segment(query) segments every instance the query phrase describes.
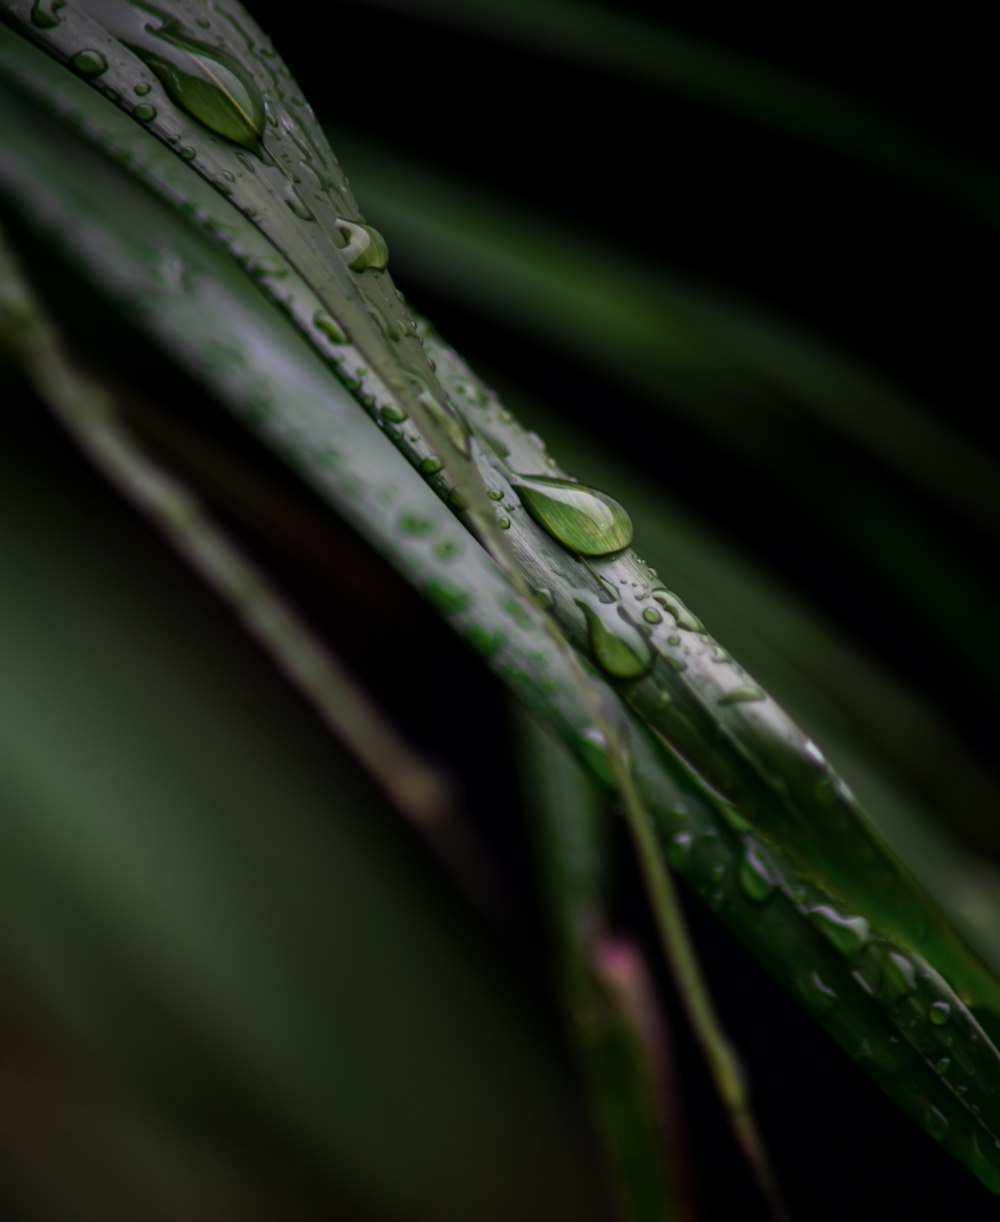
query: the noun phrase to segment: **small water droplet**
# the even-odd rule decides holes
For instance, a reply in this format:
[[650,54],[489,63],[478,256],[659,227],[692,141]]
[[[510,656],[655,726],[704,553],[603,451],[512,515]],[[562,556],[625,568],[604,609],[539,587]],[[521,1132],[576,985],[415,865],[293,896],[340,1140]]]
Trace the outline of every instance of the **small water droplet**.
[[596,777],[607,786],[612,788],[615,784],[615,773],[610,758],[606,739],[601,731],[595,728],[589,728],[578,742],[578,750],[582,759]]
[[745,703],[762,701],[766,699],[765,693],[757,687],[747,685],[731,689],[721,696],[717,702],[720,706],[728,706],[739,703]]
[[932,1105],[928,1105],[924,1114],[924,1125],[928,1133],[937,1141],[942,1141],[946,1138],[949,1127],[948,1119],[941,1111]]
[[336,344],[344,344],[348,342],[348,335],[342,326],[331,314],[324,310],[317,310],[314,314],[312,320],[313,324],[327,339]]
[[422,460],[419,466],[420,472],[426,476],[433,476],[441,471],[443,465],[440,459],[435,456],[428,456]]
[[71,67],[82,76],[94,78],[106,72],[108,68],[108,62],[101,52],[91,49],[85,49],[76,53],[70,60]]
[[880,947],[870,944],[864,948],[852,975],[870,995],[877,995],[883,981],[883,962]]
[[437,579],[432,579],[425,585],[425,592],[428,597],[440,610],[450,613],[457,613],[466,609],[471,604],[471,596],[463,590],[457,589]]
[[672,615],[678,627],[688,631],[703,632],[703,626],[700,620],[692,614],[678,597],[670,591],[664,588],[658,588],[652,592],[652,597]]
[[643,610],[643,617],[646,622],[653,624],[662,622],[662,615],[654,608],[650,607]]
[[616,604],[603,603],[594,598],[576,600],[587,619],[590,648],[598,665],[608,675],[616,679],[631,680],[642,678],[653,666],[653,656],[648,644],[640,632],[618,615]]
[[949,1072],[951,1065],[951,1058],[946,1056],[941,1058],[935,1063],[934,1068],[935,1072],[940,1076],[944,1076]]
[[150,122],[157,117],[156,107],[148,103],[140,103],[133,108],[132,113],[135,118],[141,122]]
[[434,527],[432,522],[424,516],[406,511],[400,518],[399,523],[400,527],[406,534],[419,537],[425,536],[433,532]]
[[799,991],[807,1005],[814,1009],[821,1011],[829,1011],[836,1007],[839,1000],[837,993],[823,978],[816,970],[800,978],[798,985]]
[[398,424],[407,420],[408,416],[406,412],[395,404],[386,404],[381,409],[381,414],[384,419],[392,423]]
[[145,82],[140,82],[134,86],[133,91],[136,95],[141,96],[148,95],[151,90],[151,85]]
[[554,538],[569,550],[580,555],[591,556],[609,555],[625,549],[632,540],[632,523],[625,509],[613,498],[601,492],[567,480],[542,476],[517,476],[514,481],[515,491],[533,519]]
[[757,903],[767,902],[777,886],[767,866],[757,853],[753,845],[748,845],[740,865],[738,877],[741,887],[750,899]]
[[667,852],[668,860],[671,866],[677,869],[682,869],[692,855],[694,841],[693,836],[688,831],[679,831],[672,836]]
[[911,961],[898,952],[891,952],[883,958],[883,978],[877,994],[879,1000],[889,1005],[893,1005],[916,989],[916,969]]
[[824,937],[845,957],[852,958],[860,954],[871,938],[871,932],[869,924],[865,918],[858,916],[847,916],[828,905],[821,905],[808,911],[809,919]]
[[498,521],[498,524],[501,530],[507,530],[510,528],[511,522],[509,518],[505,516],[501,516]]
[[951,1006],[946,1000],[939,1000],[932,1003],[929,1009],[929,1017],[932,1024],[939,1026],[946,1024],[949,1020],[951,1016]]
[[502,501],[504,493],[500,490],[492,489],[487,493],[490,500],[497,501]]
[[494,657],[502,649],[505,642],[504,634],[498,630],[490,630],[474,624],[468,629],[467,636],[469,643],[483,656],[487,658]]
[[31,11],[31,21],[37,27],[43,29],[53,29],[61,23],[61,11],[65,6],[65,0],[34,0]]

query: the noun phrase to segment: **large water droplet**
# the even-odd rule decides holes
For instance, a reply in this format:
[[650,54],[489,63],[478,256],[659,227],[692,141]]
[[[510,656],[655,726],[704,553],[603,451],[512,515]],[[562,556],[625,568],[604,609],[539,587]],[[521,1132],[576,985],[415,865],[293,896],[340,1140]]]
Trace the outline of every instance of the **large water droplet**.
[[65,5],[66,0],[34,0],[31,11],[31,21],[37,27],[43,29],[52,29],[59,25],[62,19],[60,14]]
[[534,520],[567,549],[584,556],[604,556],[624,550],[631,542],[633,530],[631,520],[623,506],[603,492],[562,479],[542,476],[518,476],[513,480],[515,491]]
[[122,0],[78,0],[79,4],[140,57],[157,76],[174,102],[213,133],[253,151],[259,150],[265,122],[265,107],[259,91],[237,63],[219,50],[204,45],[188,35],[181,24],[169,15],[146,3],[127,3]]
[[939,1000],[932,1003],[929,1009],[929,1017],[932,1024],[939,1026],[943,1025],[949,1021],[951,1014],[951,1006],[946,1000]]
[[82,76],[89,77],[97,77],[108,70],[108,62],[101,52],[91,49],[85,49],[76,53],[70,60],[71,67]]
[[159,54],[145,52],[142,57],[161,80],[169,96],[193,117],[217,135],[252,150],[258,149],[264,126],[264,104],[255,87],[234,63],[228,63],[218,54],[181,40],[174,41],[164,34],[164,45],[170,49]]
[[653,653],[639,630],[619,616],[616,604],[603,603],[595,599],[577,600],[587,620],[590,646],[596,662],[605,673],[616,679],[637,679],[648,673],[653,663]]
[[370,226],[341,219],[337,219],[337,227],[345,238],[347,244],[338,251],[351,268],[356,271],[370,270],[382,270],[387,266],[389,253],[387,244],[379,231]]

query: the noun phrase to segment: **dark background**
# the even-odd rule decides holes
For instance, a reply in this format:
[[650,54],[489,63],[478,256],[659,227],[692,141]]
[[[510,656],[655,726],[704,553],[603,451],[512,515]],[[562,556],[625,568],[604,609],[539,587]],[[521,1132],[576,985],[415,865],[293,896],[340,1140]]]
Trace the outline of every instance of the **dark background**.
[[[328,6],[304,19],[299,5],[257,5],[257,14],[333,136],[426,167],[641,258],[644,264],[757,304],[849,352],[921,401],[930,413],[984,451],[995,452],[995,285],[999,259],[995,67],[982,8],[935,4],[765,12],[702,5],[697,14],[620,4],[612,11],[792,75],[801,85],[781,114],[825,112],[826,88],[848,101],[847,149],[817,135],[816,123],[766,120],[716,93],[647,84],[546,49],[361,2]],[[997,596],[997,514],[977,519],[883,464],[865,448],[810,422],[777,389],[764,405],[731,403],[732,429],[701,426],[671,409],[669,383],[657,399],[626,389],[588,365],[426,279],[389,232],[394,273],[407,295],[470,360],[503,387],[505,378],[639,468],[842,627],[854,641],[938,706],[987,771],[996,768],[996,632],[948,588],[948,575],[907,554],[910,584],[887,579],[884,553],[893,549],[892,528],[879,527],[883,553],[860,553],[845,536],[831,507],[872,486],[923,536],[935,539],[987,601]],[[796,1219],[993,1217],[996,1201],[882,1096],[708,914],[692,903],[689,914],[722,1013],[751,1070],[759,1118]],[[318,573],[307,556],[289,562],[281,538],[253,536],[258,553],[329,630],[355,641],[353,664],[412,738],[456,775],[517,903],[497,939],[500,954],[543,1006],[549,1007],[545,966],[513,759],[497,772],[498,743],[507,743],[506,710],[499,688],[383,565],[343,530],[330,574]],[[764,1218],[697,1055],[671,1001],[691,1144],[707,1218]],[[31,462],[43,457],[82,498],[108,496],[26,404],[17,436]],[[321,514],[263,455],[218,421],[213,440],[247,456],[277,493]],[[117,354],[118,377],[156,368],[163,387],[176,377],[130,332]],[[618,895],[621,917],[649,933],[640,888],[621,845]],[[383,647],[402,618],[427,642],[421,655]],[[872,113],[900,136],[891,165],[869,137]],[[974,651],[936,632],[943,604],[953,625],[978,642]],[[185,383],[179,418],[201,422],[203,405]],[[995,845],[996,812],[981,811],[981,850]],[[105,327],[97,304],[84,296],[95,335]],[[38,251],[39,277],[52,290],[55,274]],[[465,703],[478,713],[456,728],[453,709]],[[426,683],[422,659],[434,655],[436,682]],[[342,157],[363,203],[366,183]],[[74,299],[63,292],[61,309],[74,316]],[[910,156],[903,135],[927,155]],[[346,598],[339,573],[354,575]]]

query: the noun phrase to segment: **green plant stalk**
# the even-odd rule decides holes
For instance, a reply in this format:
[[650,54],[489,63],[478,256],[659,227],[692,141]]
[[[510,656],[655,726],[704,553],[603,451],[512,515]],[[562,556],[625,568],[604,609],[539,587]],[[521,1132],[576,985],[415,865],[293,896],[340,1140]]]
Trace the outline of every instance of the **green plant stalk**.
[[551,930],[554,975],[566,1027],[588,1093],[592,1115],[603,1144],[623,1221],[638,1222],[661,1217],[667,1222],[692,1222],[695,1215],[688,1170],[681,1158],[681,1106],[667,1034],[639,948],[608,925],[607,904],[608,865],[607,852],[608,813],[604,793],[594,787],[543,729],[514,707],[512,713],[522,768],[522,783]]

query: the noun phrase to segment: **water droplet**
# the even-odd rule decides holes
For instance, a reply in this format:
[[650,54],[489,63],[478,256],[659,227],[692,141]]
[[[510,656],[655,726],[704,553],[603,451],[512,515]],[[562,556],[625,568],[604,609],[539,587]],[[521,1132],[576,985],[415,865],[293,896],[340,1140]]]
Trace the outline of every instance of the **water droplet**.
[[616,604],[603,603],[595,599],[577,600],[587,620],[590,646],[596,662],[605,673],[616,679],[631,680],[640,678],[650,670],[653,664],[652,651],[640,632],[618,615]]
[[941,1058],[935,1063],[934,1068],[935,1072],[940,1076],[945,1076],[948,1072],[951,1066],[951,1058],[946,1056]]
[[387,244],[382,236],[377,230],[370,226],[341,219],[335,223],[347,242],[338,252],[354,271],[373,270],[382,270],[387,266],[389,253]]
[[883,958],[883,979],[877,995],[880,1000],[889,1005],[893,1005],[916,989],[916,969],[911,961],[898,952],[891,952]]
[[466,455],[470,454],[469,439],[469,429],[463,417],[459,417],[449,405],[440,401],[435,395],[425,390],[417,395],[418,401],[447,439],[458,451]]
[[60,14],[65,5],[65,0],[34,0],[31,11],[31,21],[37,27],[43,29],[52,29],[59,25],[62,19]]
[[293,183],[287,182],[284,186],[282,193],[285,203],[293,214],[303,221],[312,222],[316,219],[310,207],[302,197]]
[[474,625],[468,629],[467,638],[470,644],[483,656],[487,658],[493,657],[502,649],[505,642],[504,634],[498,630],[489,630],[478,625]]
[[435,456],[429,456],[423,459],[419,466],[420,472],[426,476],[433,476],[441,471],[443,465],[440,459]]
[[664,588],[658,588],[652,592],[652,597],[672,615],[678,627],[692,632],[703,632],[703,626],[700,620],[689,611],[681,600],[670,591]]
[[594,727],[585,731],[578,743],[578,751],[584,762],[596,777],[607,786],[612,788],[615,784],[615,774],[610,758],[606,739],[601,731]]
[[941,1111],[932,1105],[928,1105],[924,1114],[924,1125],[928,1133],[937,1141],[943,1141],[947,1135],[949,1127],[948,1119]]
[[327,339],[336,344],[344,344],[348,342],[348,335],[338,321],[325,310],[317,310],[314,314],[312,320],[313,324]]
[[683,659],[673,656],[669,656],[666,660],[670,668],[676,673],[683,673],[687,668],[687,664]]
[[643,613],[643,617],[646,622],[653,624],[662,622],[662,615],[654,608],[650,607],[645,609]]
[[153,105],[146,103],[142,103],[133,107],[132,114],[139,122],[150,122],[157,117],[157,113],[156,109]]
[[806,1004],[814,1009],[822,1011],[829,1011],[836,1007],[839,1000],[837,993],[823,978],[816,970],[802,977],[798,982],[799,992]]
[[671,839],[667,852],[668,860],[671,866],[677,869],[682,869],[692,855],[694,841],[693,836],[688,831],[678,831]]
[[948,1022],[951,1016],[951,1006],[946,1000],[939,1000],[932,1003],[929,1009],[929,1017],[932,1024],[939,1026],[943,1025]]
[[509,518],[505,516],[501,516],[498,521],[498,524],[501,530],[507,530],[510,528],[511,522]]
[[776,885],[767,866],[759,856],[752,845],[748,845],[740,865],[738,877],[741,887],[750,899],[757,903],[765,903],[775,890]]
[[466,592],[453,587],[436,579],[432,579],[425,585],[425,592],[429,599],[441,610],[450,613],[460,612],[468,607],[471,602],[471,596]]
[[846,957],[852,958],[860,954],[871,938],[870,926],[865,918],[858,916],[847,916],[827,905],[822,905],[808,911],[808,917],[823,936],[842,954]]
[[757,702],[765,699],[765,693],[759,688],[752,686],[739,686],[728,691],[718,699],[717,703],[721,706],[727,706],[739,703]]
[[401,517],[399,521],[400,528],[407,534],[412,536],[423,537],[433,532],[434,525],[427,517],[406,511]]
[[151,90],[151,85],[145,82],[141,82],[134,86],[133,91],[136,95],[141,96],[148,95]]
[[384,419],[392,423],[401,423],[407,420],[408,416],[406,412],[395,404],[386,404],[381,409],[381,414]]
[[584,556],[599,556],[612,554],[627,548],[632,538],[632,523],[625,509],[613,498],[599,491],[562,479],[540,476],[517,476],[514,481],[515,491],[533,519],[554,538],[569,550]]
[[145,25],[144,37],[126,36],[121,39],[136,52],[160,79],[169,97],[190,115],[216,135],[253,151],[258,151],[264,128],[265,110],[263,101],[257,89],[236,62],[216,49],[204,46],[184,36],[176,22],[165,20],[157,30]]
[[496,501],[501,501],[503,498],[503,493],[501,490],[493,489],[488,492],[489,499]]
[[71,67],[81,75],[87,77],[97,77],[108,70],[108,62],[101,52],[91,49],[85,49],[76,53],[70,60]]
[[872,995],[876,995],[881,987],[883,976],[883,962],[880,948],[873,944],[869,944],[862,952],[859,961],[852,974],[865,991]]

